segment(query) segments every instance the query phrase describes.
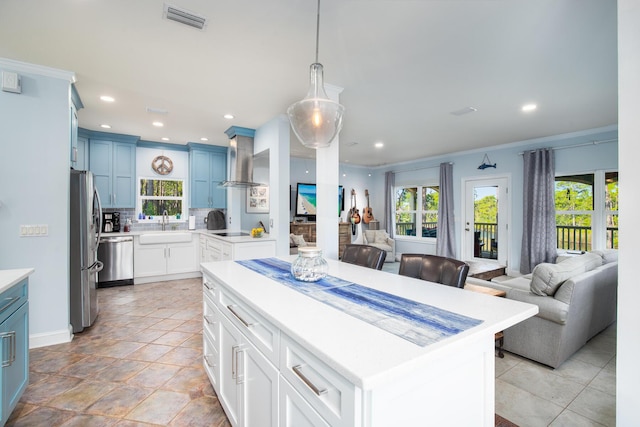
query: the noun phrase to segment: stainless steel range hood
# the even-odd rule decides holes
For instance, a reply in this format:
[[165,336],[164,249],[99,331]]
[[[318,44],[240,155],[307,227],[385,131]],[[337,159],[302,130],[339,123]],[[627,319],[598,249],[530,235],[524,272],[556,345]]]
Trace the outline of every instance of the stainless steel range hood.
[[253,181],[253,160],[254,152],[253,131],[248,129],[244,130],[252,132],[241,132],[242,128],[232,127],[225,132],[230,138],[230,145],[228,153],[228,161],[229,179],[221,184],[225,187],[249,187],[262,185]]

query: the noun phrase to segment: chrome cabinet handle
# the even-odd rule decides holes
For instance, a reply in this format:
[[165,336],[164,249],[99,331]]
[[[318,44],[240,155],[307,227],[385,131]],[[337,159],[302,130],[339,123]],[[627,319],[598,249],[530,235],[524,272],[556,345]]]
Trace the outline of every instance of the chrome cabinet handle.
[[213,317],[205,315],[204,318],[207,323],[207,324],[211,325],[215,325],[216,323]]
[[252,323],[247,322],[246,320],[242,318],[240,314],[236,311],[235,307],[238,307],[235,305],[228,305],[227,307],[231,313],[247,327],[250,327],[255,325],[258,324],[254,322]]
[[320,396],[328,392],[328,388],[319,388],[309,379],[303,374],[302,369],[302,365],[297,365],[292,367],[293,371],[316,395]]
[[232,346],[231,350],[232,354],[232,361],[231,365],[232,373],[232,379],[236,379],[237,381],[237,351],[239,347],[239,346],[235,345],[237,346]]
[[9,358],[6,360],[3,358],[0,364],[0,367],[7,367],[13,364],[16,359],[16,331],[6,332],[7,333],[0,334],[0,339],[2,343],[2,352],[4,358],[4,345],[5,339],[8,339],[8,349]]
[[204,358],[205,362],[209,367],[214,368],[216,367],[216,364],[211,361],[216,359],[209,355],[204,355]]
[[208,289],[206,290],[210,290],[214,289],[209,285],[209,282],[205,281],[203,282],[204,286]]
[[13,303],[20,299],[19,295],[15,297],[6,298],[2,301],[8,301],[7,303],[3,305],[0,309],[0,313],[1,313],[11,306]]

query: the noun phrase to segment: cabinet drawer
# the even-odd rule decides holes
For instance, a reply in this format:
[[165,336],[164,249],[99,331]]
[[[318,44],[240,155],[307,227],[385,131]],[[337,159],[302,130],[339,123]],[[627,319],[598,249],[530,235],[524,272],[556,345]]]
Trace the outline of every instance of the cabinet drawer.
[[218,306],[222,314],[226,316],[276,367],[279,363],[279,345],[280,333],[278,328],[277,328],[254,310],[234,296],[226,289],[221,287],[219,293]]
[[330,427],[312,406],[291,386],[287,380],[280,376],[279,387],[279,395],[280,425],[283,427]]
[[8,289],[0,294],[0,323],[5,320],[14,312],[26,302],[28,298],[28,280],[24,278],[24,280]]
[[219,283],[214,279],[212,277],[205,274],[203,277],[203,295],[210,297],[210,300],[214,302],[218,300],[219,289],[220,287]]
[[218,351],[219,349],[219,330],[220,326],[219,324],[220,318],[219,320],[220,313],[208,293],[204,293],[203,300],[204,300],[203,307],[203,331],[209,334],[211,342]]
[[212,337],[206,329],[203,332],[203,366],[216,393],[219,392],[219,386],[218,382],[219,374],[219,350],[213,342]]
[[355,386],[353,385],[327,365],[288,337],[283,334],[281,342],[280,372],[303,398],[332,426],[353,426],[356,421],[355,414],[356,403],[355,398]]

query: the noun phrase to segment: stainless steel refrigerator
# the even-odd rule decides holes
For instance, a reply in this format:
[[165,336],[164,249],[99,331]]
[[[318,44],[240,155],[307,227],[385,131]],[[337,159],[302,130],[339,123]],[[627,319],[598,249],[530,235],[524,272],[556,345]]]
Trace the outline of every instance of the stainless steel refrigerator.
[[74,333],[82,332],[84,328],[91,326],[97,317],[98,312],[97,289],[98,273],[103,267],[102,262],[97,259],[97,253],[101,230],[102,212],[99,195],[95,187],[93,174],[89,171],[71,170],[70,181],[70,321]]

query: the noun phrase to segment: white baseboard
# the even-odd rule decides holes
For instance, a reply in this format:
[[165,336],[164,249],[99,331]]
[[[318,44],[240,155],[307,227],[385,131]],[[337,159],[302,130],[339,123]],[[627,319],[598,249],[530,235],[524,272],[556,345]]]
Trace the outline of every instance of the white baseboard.
[[73,338],[72,326],[69,325],[68,330],[62,330],[50,332],[39,334],[30,334],[29,339],[29,348],[31,349],[65,343],[71,342]]
[[183,273],[173,274],[169,274],[158,276],[142,277],[134,278],[134,285],[155,282],[167,281],[172,280],[178,280],[192,278],[197,278],[202,277],[202,273],[199,271],[194,272]]

